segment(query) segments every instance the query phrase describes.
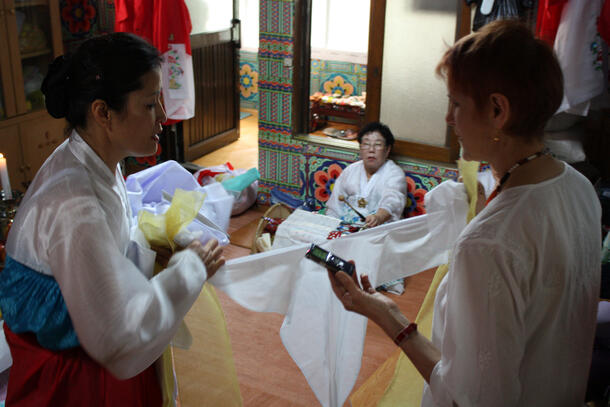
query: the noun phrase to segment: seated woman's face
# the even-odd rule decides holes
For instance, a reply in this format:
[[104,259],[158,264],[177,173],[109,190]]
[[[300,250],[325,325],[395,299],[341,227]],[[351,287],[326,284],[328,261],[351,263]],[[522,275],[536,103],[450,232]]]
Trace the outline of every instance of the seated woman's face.
[[363,136],[360,145],[360,156],[367,172],[371,175],[373,174],[384,164],[388,157],[390,152],[390,147],[386,145],[385,138],[378,132],[371,132],[373,133],[368,133]]

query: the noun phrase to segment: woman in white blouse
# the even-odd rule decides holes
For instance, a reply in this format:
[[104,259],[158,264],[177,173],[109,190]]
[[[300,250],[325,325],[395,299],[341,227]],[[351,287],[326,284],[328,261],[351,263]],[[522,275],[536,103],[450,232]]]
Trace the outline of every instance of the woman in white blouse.
[[404,171],[388,158],[394,143],[394,136],[386,125],[374,121],[364,126],[359,132],[357,138],[359,143],[361,160],[351,164],[343,171],[334,184],[332,193],[327,205],[327,215],[338,218],[350,223],[362,221],[358,214],[350,208],[349,204],[364,217],[365,226],[372,227],[390,221],[401,219],[406,200],[406,181]]
[[48,112],[55,118],[65,117],[72,131],[68,139],[58,147],[40,169],[21,203],[6,245],[7,261],[0,277],[0,304],[5,322],[4,328],[13,359],[8,386],[6,405],[32,406],[36,405],[161,406],[162,395],[153,363],[169,344],[184,317],[198,296],[204,283],[225,262],[216,241],[209,241],[205,246],[196,240],[170,258],[166,268],[152,277],[155,253],[131,240],[131,215],[119,162],[127,156],[147,156],[155,153],[166,116],[162,105],[160,60],[157,49],[132,34],[115,33],[85,41],[73,55],[60,56],[52,64],[42,86]]
[[600,285],[601,210],[597,195],[588,180],[567,164],[559,161],[544,152],[542,141],[544,125],[560,105],[563,94],[561,69],[551,49],[535,38],[527,27],[516,21],[506,20],[493,22],[459,41],[446,52],[438,65],[437,72],[446,79],[450,104],[446,119],[458,136],[465,160],[488,161],[498,182],[484,208],[468,225],[457,240],[450,259],[450,269],[437,290],[431,341],[417,333],[417,326],[409,321],[389,298],[375,292],[366,276],[350,278],[345,273],[329,274],[335,293],[346,308],[372,319],[402,348],[426,381],[422,406],[583,406],[591,355]]

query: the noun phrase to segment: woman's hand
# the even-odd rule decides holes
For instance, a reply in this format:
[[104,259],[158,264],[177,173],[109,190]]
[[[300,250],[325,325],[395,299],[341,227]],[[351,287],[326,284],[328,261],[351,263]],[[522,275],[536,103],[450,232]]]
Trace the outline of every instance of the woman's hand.
[[398,311],[398,307],[392,300],[375,290],[372,286],[367,275],[363,274],[360,279],[362,285],[362,289],[358,282],[358,277],[355,270],[351,277],[346,273],[341,271],[336,273],[328,270],[329,277],[333,291],[343,305],[345,309],[355,312],[373,320],[375,322],[379,324],[392,312]]
[[205,265],[208,277],[209,280],[225,262],[225,258],[222,256],[223,248],[218,245],[218,241],[215,239],[211,239],[203,246],[199,240],[193,240],[186,248],[193,250],[201,259]]
[[388,220],[389,220],[391,216],[389,212],[382,208],[380,208],[375,214],[369,215],[365,217],[365,225],[370,228],[376,226],[380,225],[384,223]]

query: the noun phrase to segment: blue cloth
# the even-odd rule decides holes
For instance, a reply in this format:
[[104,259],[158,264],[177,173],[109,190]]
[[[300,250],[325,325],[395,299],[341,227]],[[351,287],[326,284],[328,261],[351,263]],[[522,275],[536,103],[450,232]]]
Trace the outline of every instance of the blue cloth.
[[79,342],[74,329],[58,284],[53,277],[38,272],[22,264],[7,256],[4,269],[0,274],[0,307],[4,319],[10,329],[16,333],[22,333],[31,332],[35,334],[40,346],[52,350],[62,350],[79,346]]

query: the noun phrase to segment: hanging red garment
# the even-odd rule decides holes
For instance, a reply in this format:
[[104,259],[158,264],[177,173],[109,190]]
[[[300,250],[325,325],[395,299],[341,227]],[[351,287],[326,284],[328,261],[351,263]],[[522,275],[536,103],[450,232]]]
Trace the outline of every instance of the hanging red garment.
[[151,23],[153,15],[153,0],[115,0],[115,32],[128,32],[136,34],[152,43],[153,33],[153,26]]
[[536,36],[545,41],[551,46],[553,46],[561,18],[563,9],[568,0],[540,0],[538,6],[536,30]]
[[190,40],[190,34],[192,27],[189,12],[184,0],[115,0],[115,31],[135,33],[151,42],[159,51],[163,59],[162,66],[162,85],[164,104],[168,119],[165,125],[188,119],[194,116],[194,81]]
[[598,22],[598,29],[600,36],[605,40],[606,44],[610,44],[610,0],[606,0],[604,3]]

